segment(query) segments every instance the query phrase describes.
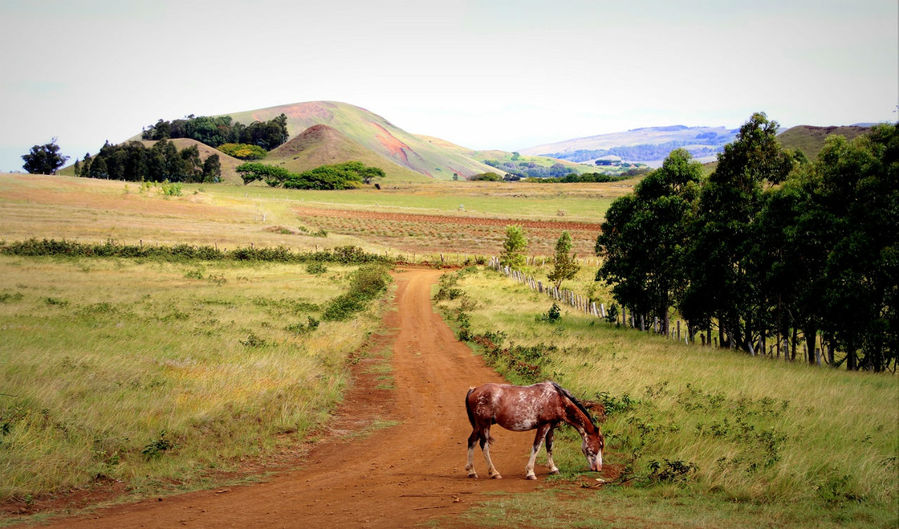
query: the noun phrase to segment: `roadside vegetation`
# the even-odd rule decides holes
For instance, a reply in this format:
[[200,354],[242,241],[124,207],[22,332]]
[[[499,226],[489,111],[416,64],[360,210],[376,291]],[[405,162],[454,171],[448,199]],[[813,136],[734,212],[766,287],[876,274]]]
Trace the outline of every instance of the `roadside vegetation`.
[[[491,270],[470,268],[444,276],[435,296],[449,324],[509,380],[523,384],[553,378],[581,398],[604,404],[606,418],[601,427],[606,437],[605,484],[583,468],[578,435],[567,427],[557,437],[556,462],[563,471],[562,480],[574,480],[595,493],[569,495],[551,489],[538,494],[499,498],[475,509],[470,518],[486,525],[507,526],[522,523],[561,527],[602,527],[622,518],[690,525],[725,525],[733,527],[891,527],[897,523],[895,507],[899,490],[899,431],[895,411],[896,378],[886,374],[861,374],[748,356],[738,352],[686,344],[624,327],[553,304],[552,299]],[[571,287],[608,303],[611,294],[593,282],[592,270],[580,270]],[[552,273],[549,266],[529,270],[535,277]]]
[[383,295],[389,280],[384,267],[315,259],[305,265],[275,260],[210,259],[182,253],[178,259],[149,254],[139,257],[65,255],[25,256],[0,254],[0,328],[4,329],[0,350],[0,499],[27,503],[47,494],[123,481],[128,493],[137,496],[209,486],[245,472],[246,458],[262,461],[287,446],[294,447],[327,418],[346,387],[348,359],[380,323],[380,305],[369,302]]

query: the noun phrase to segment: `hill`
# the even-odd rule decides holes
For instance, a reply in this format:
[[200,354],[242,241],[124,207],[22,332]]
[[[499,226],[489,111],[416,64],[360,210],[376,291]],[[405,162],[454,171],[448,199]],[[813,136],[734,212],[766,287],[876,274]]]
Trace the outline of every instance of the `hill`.
[[293,172],[302,172],[323,165],[335,164],[351,160],[359,161],[369,166],[379,167],[395,179],[406,181],[425,181],[427,177],[408,168],[395,163],[362,146],[334,128],[327,125],[319,124],[310,127],[280,146],[272,150],[263,161],[264,163],[281,166]]
[[[347,148],[349,152],[363,148],[393,164],[436,179],[450,180],[454,174],[464,177],[492,170],[488,166],[468,156],[465,149],[455,146],[448,148],[449,142],[431,140],[405,131],[382,117],[363,108],[345,103],[329,101],[318,101],[290,104],[228,114],[232,119],[244,123],[270,120],[282,113],[287,116],[288,133],[293,137],[316,125],[325,125],[340,132],[344,136],[337,141],[343,146],[332,151],[337,155],[341,149]],[[334,135],[329,133],[322,136],[326,143],[334,143]],[[357,144],[350,147],[344,139]],[[348,159],[340,159],[336,161],[348,161]]]
[[690,127],[679,125],[631,129],[627,131],[577,138],[521,149],[521,154],[545,156],[576,162],[592,163],[599,158],[610,157],[618,158],[625,162],[638,162],[658,167],[672,149],[685,147],[698,161],[712,161],[724,145],[734,140],[737,130],[723,127]]
[[870,131],[870,126],[853,125],[847,126],[831,126],[823,127],[819,126],[799,125],[790,128],[776,136],[784,147],[802,151],[808,159],[814,161],[824,145],[826,137],[833,134],[840,135],[850,139]]

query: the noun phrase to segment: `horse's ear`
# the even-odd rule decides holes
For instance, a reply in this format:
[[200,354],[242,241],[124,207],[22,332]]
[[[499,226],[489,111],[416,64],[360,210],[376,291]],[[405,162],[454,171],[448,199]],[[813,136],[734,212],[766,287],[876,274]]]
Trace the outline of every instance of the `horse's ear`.
[[597,421],[601,423],[606,421],[606,417],[605,408],[602,402],[596,401],[592,401],[588,400],[583,402],[585,407],[596,415]]

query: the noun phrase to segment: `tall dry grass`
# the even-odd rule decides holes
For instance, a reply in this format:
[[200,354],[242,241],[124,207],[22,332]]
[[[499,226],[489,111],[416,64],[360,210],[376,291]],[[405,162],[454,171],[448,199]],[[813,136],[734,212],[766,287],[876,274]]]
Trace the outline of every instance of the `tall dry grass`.
[[[764,505],[788,519],[817,519],[828,524],[850,522],[857,526],[897,523],[899,432],[898,383],[895,376],[847,372],[751,357],[741,353],[689,345],[630,329],[623,329],[563,306],[561,320],[553,325],[544,317],[553,301],[495,272],[481,271],[463,274],[458,284],[468,299],[470,328],[473,335],[489,332],[506,347],[523,349],[528,362],[539,364],[543,377],[553,378],[581,397],[605,402],[609,415],[603,429],[607,437],[607,462],[622,474],[619,483],[659,497],[704,498],[712,501]],[[555,460],[573,476],[584,466],[577,447],[577,435],[567,434],[569,449]],[[592,271],[584,270],[570,287],[582,292],[597,286],[589,282]],[[442,303],[450,321],[458,319],[459,300]],[[498,367],[518,382],[529,382],[502,361]],[[608,297],[608,292],[595,292],[598,297]]]
[[326,304],[345,290],[354,267],[327,265],[327,271],[311,273],[302,265],[194,262],[188,263],[139,262],[126,259],[0,258],[0,499],[23,498],[84,486],[103,479],[121,480],[137,493],[171,486],[192,487],[214,472],[239,470],[242,458],[266,455],[282,445],[293,445],[328,416],[347,382],[346,359],[379,323],[375,305],[346,321],[319,321]]

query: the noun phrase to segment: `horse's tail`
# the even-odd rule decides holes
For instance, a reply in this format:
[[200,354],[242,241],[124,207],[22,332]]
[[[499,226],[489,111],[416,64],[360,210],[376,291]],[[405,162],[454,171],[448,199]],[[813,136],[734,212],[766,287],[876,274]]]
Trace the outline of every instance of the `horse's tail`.
[[475,387],[470,387],[466,395],[465,402],[466,411],[468,416],[469,421],[473,429],[475,424],[472,410],[468,399],[470,395],[475,389]]

